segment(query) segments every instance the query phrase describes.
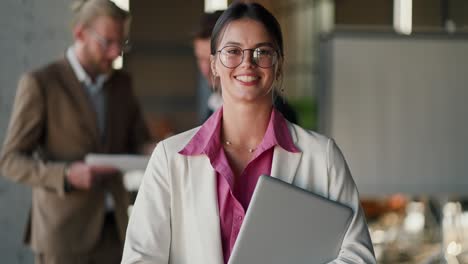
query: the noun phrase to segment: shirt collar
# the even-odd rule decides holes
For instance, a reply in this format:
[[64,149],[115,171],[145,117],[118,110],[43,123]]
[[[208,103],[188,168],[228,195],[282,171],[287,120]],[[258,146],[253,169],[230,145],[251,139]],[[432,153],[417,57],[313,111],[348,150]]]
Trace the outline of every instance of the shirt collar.
[[95,83],[93,83],[91,78],[90,77],[86,72],[80,63],[77,57],[74,46],[72,46],[67,49],[66,56],[71,66],[73,71],[80,82],[85,84],[85,86],[89,87],[93,86],[97,88],[97,90],[100,90],[103,86],[104,82],[109,78],[109,74],[102,74],[98,75],[95,81]]
[[284,149],[289,152],[297,153],[301,152],[297,146],[295,145],[289,128],[288,121],[284,117],[277,109],[273,108],[272,114],[269,125],[274,133],[274,137],[278,144],[280,146]]
[[222,107],[215,112],[214,112],[208,120],[204,123],[193,137],[189,142],[179,153],[186,155],[196,155],[206,153],[209,151],[210,147],[213,148],[213,146],[220,144],[220,131],[222,116]]
[[[223,107],[221,107],[202,125],[198,131],[182,150],[178,153],[185,155],[194,155],[214,153],[221,144],[220,141],[220,131],[223,111]],[[292,152],[300,152],[293,142],[288,126],[287,122],[281,113],[280,113],[274,108],[273,108],[268,126],[264,138],[258,147],[264,150],[273,146],[278,145],[287,151]]]
[[294,144],[286,120],[280,112],[273,107],[271,114],[269,123],[263,139],[259,146],[256,147],[261,150],[255,152],[258,154],[274,146],[278,145],[288,152],[299,152],[298,148]]

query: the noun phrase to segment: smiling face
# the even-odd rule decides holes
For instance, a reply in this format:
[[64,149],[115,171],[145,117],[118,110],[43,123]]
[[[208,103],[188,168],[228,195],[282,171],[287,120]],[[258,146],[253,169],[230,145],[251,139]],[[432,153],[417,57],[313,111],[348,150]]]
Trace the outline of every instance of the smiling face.
[[[271,95],[273,83],[276,77],[279,61],[268,68],[261,68],[254,62],[254,58],[253,50],[257,48],[263,48],[271,50],[274,46],[273,39],[262,24],[252,19],[244,18],[239,20],[235,20],[231,22],[226,26],[222,37],[217,46],[217,51],[224,48],[223,52],[219,52],[211,57],[212,61],[211,65],[214,76],[219,77],[222,91],[223,99],[225,104],[236,103],[259,103],[272,104],[272,97]],[[229,50],[229,47],[237,47],[244,50],[244,57],[242,63],[234,68],[229,68],[225,66],[221,60],[220,56],[225,56],[232,52],[236,52],[234,48]],[[224,52],[227,48],[227,53]]]

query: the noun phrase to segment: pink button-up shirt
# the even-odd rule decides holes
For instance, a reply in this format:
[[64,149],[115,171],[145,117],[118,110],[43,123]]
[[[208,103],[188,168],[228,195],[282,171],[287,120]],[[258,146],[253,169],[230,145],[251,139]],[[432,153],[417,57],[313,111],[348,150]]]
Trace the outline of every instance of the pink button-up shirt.
[[227,263],[242,224],[258,179],[263,174],[270,176],[274,149],[277,145],[290,152],[300,152],[293,143],[285,118],[278,111],[273,109],[266,132],[262,141],[255,150],[253,157],[249,162],[240,175],[236,178],[227,159],[220,137],[223,111],[221,108],[212,115],[201,127],[195,135],[180,153],[184,155],[198,155],[202,154],[207,155],[216,173],[217,181],[218,209],[219,207],[221,236],[224,262]]

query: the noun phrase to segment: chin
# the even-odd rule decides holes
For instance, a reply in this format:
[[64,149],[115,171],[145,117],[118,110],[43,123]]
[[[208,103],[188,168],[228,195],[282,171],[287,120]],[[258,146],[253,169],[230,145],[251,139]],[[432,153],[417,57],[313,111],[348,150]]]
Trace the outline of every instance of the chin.
[[268,89],[254,88],[250,87],[246,88],[245,87],[238,90],[237,97],[248,101],[263,100],[267,97],[271,98],[271,93]]
[[234,97],[236,97],[235,99],[240,102],[256,103],[260,103],[265,102],[269,100],[271,101],[271,93],[261,93],[257,92],[255,93],[251,93],[245,92],[247,93],[238,94]]

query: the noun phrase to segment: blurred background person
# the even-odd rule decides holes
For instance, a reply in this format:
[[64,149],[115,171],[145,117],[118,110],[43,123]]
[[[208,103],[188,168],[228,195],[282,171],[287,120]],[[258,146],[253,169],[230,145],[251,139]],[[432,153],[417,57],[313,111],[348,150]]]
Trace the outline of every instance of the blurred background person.
[[212,31],[217,20],[223,12],[221,9],[212,13],[203,13],[199,21],[198,28],[195,30],[193,42],[193,47],[199,71],[201,75],[199,75],[198,89],[197,94],[199,99],[198,103],[199,111],[199,122],[203,122],[215,111],[222,105],[222,99],[219,93],[213,90],[214,85],[213,82],[213,77],[210,68],[210,40]]
[[89,166],[82,161],[88,153],[137,153],[148,139],[148,132],[132,89],[130,77],[122,71],[113,70],[112,63],[125,49],[126,30],[129,17],[127,13],[108,0],[91,0],[74,2],[73,37],[74,43],[66,52],[64,57],[22,76],[19,82],[10,122],[1,155],[0,166],[3,175],[13,181],[32,187],[32,206],[24,240],[34,250],[36,263],[119,263],[127,221],[128,194],[123,185],[121,174],[116,168],[105,166]]
[[[203,78],[200,78],[198,92],[200,110],[199,111],[200,122],[204,122],[217,110],[222,106],[223,102],[220,92],[213,87],[220,87],[216,85],[215,80],[211,73],[210,64],[210,45],[211,35],[216,22],[223,12],[222,10],[218,10],[211,13],[204,13],[200,18],[199,24],[194,34],[193,47],[199,70]],[[289,105],[284,97],[280,94],[276,94],[274,100],[274,107],[279,110],[288,121],[295,123],[297,123],[297,115],[294,109]],[[282,94],[283,90],[281,87],[280,91]]]

